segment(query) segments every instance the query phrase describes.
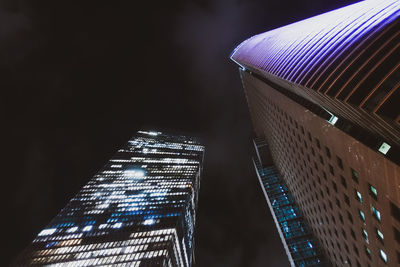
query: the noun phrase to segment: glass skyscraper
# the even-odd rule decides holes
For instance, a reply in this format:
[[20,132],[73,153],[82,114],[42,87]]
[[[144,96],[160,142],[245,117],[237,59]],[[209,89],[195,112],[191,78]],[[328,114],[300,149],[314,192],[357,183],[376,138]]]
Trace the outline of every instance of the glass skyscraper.
[[113,264],[119,266],[191,266],[194,259],[194,231],[204,147],[193,139],[182,136],[173,136],[159,132],[139,131],[135,137],[130,140],[125,147],[119,150],[115,155],[83,188],[37,236],[29,247],[19,256],[14,265],[41,265],[101,266]]

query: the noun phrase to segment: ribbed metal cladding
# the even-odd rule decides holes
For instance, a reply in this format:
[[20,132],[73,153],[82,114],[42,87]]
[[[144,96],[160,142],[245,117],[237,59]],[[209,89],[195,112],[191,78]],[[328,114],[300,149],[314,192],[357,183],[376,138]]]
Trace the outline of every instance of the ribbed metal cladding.
[[399,133],[400,110],[397,105],[400,101],[400,1],[389,0],[384,1],[365,1],[342,8],[270,31],[252,37],[240,44],[232,54],[232,59],[250,70],[262,75],[266,73],[301,86],[297,88],[307,88],[320,93],[336,101],[344,103],[352,108],[358,108],[378,118],[380,124],[385,124],[392,131]]

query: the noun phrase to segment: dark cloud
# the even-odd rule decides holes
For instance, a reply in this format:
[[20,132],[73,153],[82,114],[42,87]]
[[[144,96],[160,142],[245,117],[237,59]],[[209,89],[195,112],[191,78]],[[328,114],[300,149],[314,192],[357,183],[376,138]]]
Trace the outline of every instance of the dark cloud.
[[0,5],[0,53],[1,61],[0,66],[12,67],[18,62],[27,54],[30,49],[32,45],[31,40],[31,22],[28,17],[23,14],[19,9],[15,9],[3,4],[4,5]]
[[337,2],[312,0],[304,1],[220,1],[181,1],[153,3],[90,1],[79,2],[29,1],[9,1],[0,7],[0,56],[5,59],[1,64],[0,85],[6,94],[4,107],[7,115],[4,150],[6,166],[4,172],[6,191],[6,237],[8,241],[6,261],[10,260],[33,239],[36,234],[136,130],[148,127],[168,130],[198,136],[207,147],[200,193],[196,238],[196,266],[288,266],[288,262],[251,164],[251,123],[237,68],[228,58],[236,45],[252,35],[334,8]]

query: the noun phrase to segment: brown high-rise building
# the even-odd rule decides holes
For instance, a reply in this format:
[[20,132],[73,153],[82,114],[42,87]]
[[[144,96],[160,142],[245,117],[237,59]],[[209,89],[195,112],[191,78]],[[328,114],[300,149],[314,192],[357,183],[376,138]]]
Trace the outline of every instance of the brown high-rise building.
[[255,36],[245,41],[236,48],[231,57],[240,67],[240,72],[256,134],[266,140],[274,163],[317,240],[328,261],[334,266],[400,266],[400,60],[400,1],[365,1]]

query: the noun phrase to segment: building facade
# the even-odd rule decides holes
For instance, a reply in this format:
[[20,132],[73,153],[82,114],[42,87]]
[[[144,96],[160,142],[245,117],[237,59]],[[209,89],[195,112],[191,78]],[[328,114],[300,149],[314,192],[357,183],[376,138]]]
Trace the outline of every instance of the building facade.
[[254,148],[256,155],[253,159],[254,166],[261,186],[283,244],[291,266],[306,267],[321,267],[326,265],[325,259],[318,243],[315,239],[303,215],[285,183],[276,169],[270,156],[267,143],[262,139],[254,139]]
[[130,140],[125,147],[119,150],[115,155],[82,189],[38,235],[16,261],[14,265],[87,266],[103,266],[107,265],[126,266],[192,266],[194,258],[194,232],[204,148],[193,139],[182,136],[173,136],[159,132],[139,131],[135,137]]
[[240,66],[240,72],[256,134],[266,140],[275,166],[288,188],[330,264],[334,266],[400,266],[400,113],[400,70],[400,1],[383,1],[364,1],[252,37],[241,44],[233,51],[231,59]]

